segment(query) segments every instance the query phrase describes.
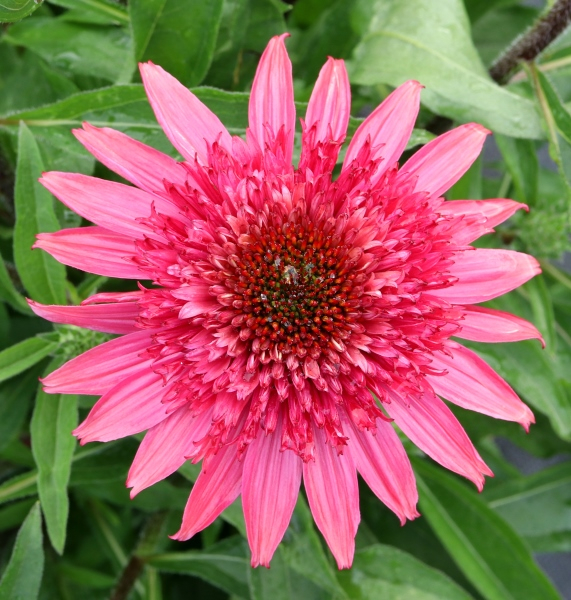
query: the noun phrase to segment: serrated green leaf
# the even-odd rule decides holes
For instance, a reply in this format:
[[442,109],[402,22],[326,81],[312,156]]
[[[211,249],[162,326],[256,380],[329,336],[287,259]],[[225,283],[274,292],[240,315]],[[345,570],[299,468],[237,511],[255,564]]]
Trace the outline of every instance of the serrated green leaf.
[[24,371],[34,365],[54,351],[57,347],[57,343],[48,339],[41,337],[33,337],[25,340],[0,352],[0,381],[6,380]]
[[484,491],[483,497],[493,509],[497,511],[518,533],[524,537],[536,552],[546,552],[569,551],[571,547],[571,463],[565,462],[531,475],[502,483]]
[[247,573],[248,561],[245,556],[244,542],[241,537],[237,536],[232,538],[228,538],[217,544],[209,547],[207,551],[192,551],[168,553],[146,557],[145,562],[163,572],[167,572],[193,575],[201,578],[231,594],[235,594],[243,598],[249,598],[249,592],[247,582]]
[[223,0],[213,0],[207,3],[200,0],[133,0],[128,4],[133,34],[135,62],[150,60],[161,66],[185,85],[198,85],[204,78],[212,60],[222,13]]
[[468,600],[472,597],[464,590],[441,572],[426,565],[406,552],[389,546],[377,544],[356,552],[353,567],[349,570],[339,572],[338,577],[350,600],[374,600],[382,598],[384,600]]
[[21,123],[19,128],[18,161],[16,172],[15,196],[16,224],[14,230],[14,258],[21,280],[33,299],[46,304],[65,304],[65,267],[45,252],[31,249],[37,233],[57,231],[59,225],[54,211],[52,195],[37,181],[44,168],[39,150],[33,135],[25,124]]
[[535,562],[529,549],[521,538],[471,489],[451,475],[421,460],[413,460],[420,496],[420,510],[453,559],[476,589],[488,600],[535,600],[559,600],[560,596]]
[[[48,394],[40,389],[36,397],[36,403],[31,422],[32,451],[38,470],[38,490],[43,514],[45,518],[48,534],[54,549],[61,555],[65,544],[69,504],[67,488],[71,470],[71,464],[76,445],[76,441],[71,432],[77,425],[77,395]],[[56,367],[61,366],[61,359],[56,359],[46,368],[46,373],[53,371]]]
[[19,531],[10,560],[0,582],[0,599],[5,600],[35,600],[38,595],[42,578],[44,559],[42,540],[41,517],[39,503],[36,503],[32,508]]
[[0,23],[10,23],[18,21],[28,16],[36,10],[41,4],[43,0],[0,0]]
[[370,0],[361,4],[360,19],[363,24],[364,35],[355,50],[351,64],[352,82],[367,85],[386,83],[396,86],[408,79],[416,79],[426,86],[422,96],[423,102],[434,112],[463,122],[476,121],[497,132],[516,137],[543,138],[538,113],[531,101],[495,84],[489,77],[471,41],[469,23],[461,0],[441,0],[436,11],[432,0],[411,0],[405,3],[398,0]]

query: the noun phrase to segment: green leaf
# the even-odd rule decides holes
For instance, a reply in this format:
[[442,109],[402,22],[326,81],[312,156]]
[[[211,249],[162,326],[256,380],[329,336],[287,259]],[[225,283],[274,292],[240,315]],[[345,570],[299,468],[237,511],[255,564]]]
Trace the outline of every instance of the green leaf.
[[546,345],[546,349],[550,354],[555,354],[556,350],[555,318],[552,300],[543,275],[541,273],[525,284],[524,290],[528,294],[533,313],[533,321],[543,336]]
[[41,517],[39,503],[36,503],[32,508],[19,531],[10,560],[0,582],[0,599],[5,600],[35,600],[38,596],[43,573],[44,559],[42,540]]
[[36,500],[34,497],[10,503],[9,505],[0,509],[0,531],[5,531],[20,526],[28,514]]
[[533,141],[520,139],[516,139],[500,135],[494,135],[495,139],[514,183],[516,193],[515,199],[530,205],[535,205],[537,201],[539,166],[535,145]]
[[529,476],[502,483],[484,491],[483,498],[495,510],[521,535],[526,538],[535,552],[571,551],[571,463],[565,462]]
[[35,0],[0,0],[0,23],[15,22],[20,20],[26,17],[36,10],[41,5],[42,0],[37,1]]
[[223,0],[213,0],[206,2],[199,0],[133,0],[128,4],[133,34],[135,62],[150,60],[161,66],[185,85],[196,85],[204,79],[213,57],[222,11]]
[[494,131],[515,137],[542,138],[542,133],[538,115],[532,102],[494,83],[489,77],[471,41],[469,25],[462,0],[441,0],[436,11],[432,0],[410,0],[406,3],[399,0],[369,0],[362,3],[360,19],[363,25],[364,36],[355,50],[352,62],[352,82],[367,85],[386,83],[396,86],[408,79],[417,79],[426,86],[421,99],[434,112],[463,122],[473,120],[485,125]]
[[559,600],[559,595],[535,562],[529,549],[521,538],[472,490],[452,476],[421,460],[414,460],[420,497],[420,510],[453,559],[476,589],[488,600],[518,600],[522,598],[529,600]]
[[5,263],[1,255],[0,256],[0,299],[8,303],[13,308],[19,312],[28,315],[33,314],[25,299],[17,290],[10,276]]
[[33,470],[16,476],[4,482],[0,486],[0,504],[23,498],[37,494],[37,471]]
[[[76,441],[71,432],[77,425],[77,395],[50,395],[40,389],[36,397],[36,403],[31,422],[32,451],[38,468],[38,490],[49,537],[53,546],[58,553],[62,554],[65,543],[69,504],[67,488],[71,470],[71,462],[75,449]],[[46,374],[52,371],[63,362],[56,358],[46,369]]]
[[112,24],[129,25],[129,18],[126,8],[117,2],[113,2],[109,0],[48,0],[51,3],[71,10],[63,15],[62,19],[78,22],[102,24]]
[[145,562],[163,572],[167,572],[197,576],[228,592],[246,598],[250,597],[247,582],[247,572],[248,562],[245,556],[244,540],[240,537],[236,536],[224,540],[215,545],[209,547],[207,551],[193,551],[177,552],[154,555],[146,558]]
[[349,570],[339,572],[338,577],[350,600],[374,600],[378,599],[389,600],[413,599],[418,600],[468,600],[472,597],[443,573],[426,565],[406,552],[389,546],[376,544],[356,552],[353,567]]
[[127,62],[131,58],[130,47],[130,37],[124,29],[116,27],[93,26],[68,22],[60,18],[37,17],[15,25],[9,29],[4,39],[12,44],[28,48],[46,60],[52,67],[69,76],[82,75],[100,78],[107,81],[116,81],[122,73]]
[[19,131],[18,158],[15,191],[16,224],[14,231],[14,258],[21,280],[32,298],[45,304],[65,304],[65,267],[45,252],[31,249],[37,233],[57,231],[59,226],[53,207],[52,195],[37,181],[44,168],[38,147],[33,135],[25,124],[21,122]]
[[6,380],[24,371],[34,365],[54,351],[57,347],[57,343],[48,339],[41,337],[33,337],[25,340],[0,352],[0,381]]
[[38,369],[31,370],[21,377],[0,384],[0,451],[4,449],[9,442],[19,435],[24,421],[28,413],[31,400],[37,387]]

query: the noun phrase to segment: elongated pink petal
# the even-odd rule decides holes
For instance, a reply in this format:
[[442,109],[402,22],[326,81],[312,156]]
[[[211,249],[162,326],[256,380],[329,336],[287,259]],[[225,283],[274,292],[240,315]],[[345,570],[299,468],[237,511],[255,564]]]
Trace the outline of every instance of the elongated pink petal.
[[75,173],[47,172],[40,178],[40,182],[53,194],[68,207],[88,220],[104,228],[131,238],[142,239],[145,235],[152,237],[156,235],[149,227],[140,223],[140,219],[150,217],[153,202],[158,212],[172,216],[180,216],[178,209],[169,201],[163,198],[123,184]]
[[83,129],[72,130],[75,136],[91,154],[95,156],[100,162],[142,190],[164,194],[165,190],[164,185],[165,180],[171,183],[184,184],[186,180],[186,170],[172,158],[120,132],[110,128],[96,128],[87,123],[83,123]]
[[455,342],[448,342],[448,346],[452,353],[451,357],[442,352],[435,352],[432,365],[438,369],[447,370],[448,374],[441,376],[427,376],[435,392],[457,405],[500,419],[518,422],[527,430],[535,420],[532,412],[519,398],[507,383],[484,361],[472,351]]
[[500,342],[512,342],[530,339],[539,339],[544,344],[541,334],[533,324],[521,318],[506,312],[477,306],[465,306],[464,311],[464,317],[460,324],[462,328],[455,336],[474,341],[491,343]]
[[219,306],[216,298],[209,293],[210,285],[202,283],[193,283],[187,286],[183,286],[173,291],[172,293],[174,297],[188,301],[181,309],[179,315],[180,320],[193,317],[199,314],[206,313],[215,309]]
[[509,292],[523,284],[542,271],[536,259],[529,255],[515,251],[496,249],[479,249],[458,252],[454,257],[454,263],[449,270],[451,275],[458,278],[457,282],[448,288],[432,291],[430,293],[451,303],[464,304],[469,304],[487,301]]
[[116,334],[128,334],[139,330],[136,326],[136,320],[139,314],[139,308],[137,303],[123,303],[100,305],[65,306],[53,305],[43,305],[31,300],[27,300],[35,314],[52,322],[78,326],[97,331]]
[[308,129],[316,124],[316,141],[338,140],[346,134],[350,113],[351,97],[349,81],[344,61],[329,57],[328,60],[322,68],[310,98],[305,118],[305,122]]
[[417,152],[404,164],[399,173],[399,179],[416,179],[415,192],[426,192],[433,197],[439,197],[455,183],[459,180],[479,155],[486,137],[490,132],[480,125],[473,123],[467,123],[441,135],[424,146]]
[[209,525],[239,496],[241,489],[243,462],[238,460],[236,448],[233,444],[222,448],[208,462],[207,466],[203,468],[193,487],[184,511],[181,528],[172,538],[181,541],[187,540]]
[[164,385],[162,376],[156,374],[150,367],[142,365],[140,370],[122,381],[99,399],[81,425],[72,433],[81,440],[81,445],[93,441],[105,442],[118,439],[141,432],[154,426],[167,417],[169,405],[161,402],[171,385]]
[[474,482],[479,491],[483,488],[484,480],[484,475],[493,475],[476,450],[461,425],[446,405],[436,396],[427,389],[421,400],[410,396],[404,399],[390,390],[391,403],[384,405],[385,409],[411,441],[432,458],[448,469],[460,474]]
[[275,431],[267,436],[261,428],[257,437],[249,446],[244,463],[242,490],[243,507],[248,539],[252,555],[251,562],[252,568],[261,565],[268,567],[271,559],[287,528],[297,500],[302,477],[302,461],[299,456],[290,450],[281,451],[281,439],[282,423],[280,418]]
[[381,419],[376,419],[376,426],[377,430],[375,435],[368,431],[360,431],[348,417],[343,420],[344,428],[350,437],[349,448],[357,469],[376,496],[399,517],[402,524],[419,516],[416,507],[418,496],[414,474],[409,459],[403,446],[391,424]]
[[372,180],[377,181],[399,158],[404,150],[412,132],[420,106],[420,93],[423,86],[416,81],[410,80],[400,86],[389,95],[365,120],[356,131],[347,150],[343,168],[347,168],[356,157],[365,143],[370,140],[372,151],[371,158],[381,158],[382,162]]
[[149,62],[139,64],[142,79],[150,103],[158,121],[167,136],[173,145],[187,160],[194,161],[196,155],[203,164],[208,163],[208,147],[217,142],[229,152],[232,148],[232,139],[226,128],[215,114],[200,101],[195,95],[161,67]]
[[151,345],[151,331],[145,330],[130,334],[111,340],[93,348],[74,358],[44,378],[42,382],[47,393],[79,394],[96,395],[103,394],[134,373],[140,372],[142,368],[151,364],[152,360],[146,361],[139,356]]
[[355,466],[349,453],[340,455],[326,442],[325,435],[322,430],[314,427],[315,445],[315,460],[303,464],[303,478],[311,511],[316,524],[323,535],[336,560],[339,569],[349,568],[352,563],[355,546],[354,540],[360,519],[358,485]]
[[131,260],[136,252],[134,240],[96,226],[65,229],[54,233],[39,233],[33,248],[40,248],[48,252],[61,263],[87,272],[105,276],[130,279],[146,279],[145,273]]
[[250,97],[248,114],[250,130],[260,147],[264,150],[266,144],[272,145],[282,126],[284,128],[283,149],[285,164],[291,164],[293,151],[293,145],[295,130],[295,108],[293,90],[292,67],[285,45],[284,40],[289,34],[282,34],[271,39],[260,60],[253,83]]
[[158,424],[149,429],[139,447],[128,474],[127,487],[132,488],[130,495],[134,497],[142,490],[167,477],[177,470],[187,459],[188,455],[192,453],[195,442],[201,439],[207,433],[212,421],[211,417],[212,411],[208,410],[197,417],[192,414],[186,405],[174,412]]

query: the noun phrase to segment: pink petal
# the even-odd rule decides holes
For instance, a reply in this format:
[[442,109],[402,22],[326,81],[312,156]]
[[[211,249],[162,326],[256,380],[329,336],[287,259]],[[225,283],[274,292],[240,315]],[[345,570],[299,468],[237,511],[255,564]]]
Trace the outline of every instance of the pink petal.
[[140,370],[122,381],[99,399],[81,425],[72,433],[81,440],[81,445],[93,441],[105,442],[129,436],[153,427],[167,417],[169,405],[161,402],[170,387],[164,385],[162,376],[158,375],[149,367],[143,365]]
[[347,168],[357,156],[365,143],[370,140],[372,151],[372,158],[379,158],[383,161],[373,178],[376,182],[399,158],[404,150],[412,132],[420,106],[420,93],[423,86],[416,81],[410,80],[401,85],[388,96],[365,120],[356,131],[347,150],[343,168]]
[[139,307],[137,303],[123,303],[100,305],[67,306],[51,305],[43,305],[31,300],[27,300],[35,314],[52,322],[78,326],[97,331],[116,334],[128,334],[139,330],[136,325],[136,320],[139,314]]
[[110,128],[96,128],[87,123],[83,123],[83,129],[72,130],[75,136],[91,154],[95,156],[100,162],[142,190],[164,194],[164,181],[179,184],[184,184],[186,180],[186,170],[172,158],[120,132]]
[[149,62],[139,65],[142,79],[149,100],[158,121],[167,136],[175,148],[189,161],[194,161],[196,155],[202,163],[207,164],[208,160],[208,147],[217,142],[229,152],[232,148],[232,139],[226,128],[214,113],[209,109],[191,92],[176,79],[160,67]]
[[289,34],[282,34],[271,39],[260,60],[253,83],[250,97],[248,114],[250,131],[263,150],[268,143],[271,147],[275,138],[283,126],[285,135],[282,149],[284,154],[284,164],[291,164],[293,151],[293,143],[295,131],[295,110],[292,74],[292,65],[286,50],[284,40]]
[[251,565],[255,567],[261,565],[268,567],[271,559],[287,528],[297,500],[302,476],[302,461],[292,450],[281,451],[281,439],[282,423],[280,418],[276,429],[268,436],[261,428],[257,437],[249,446],[244,463],[242,494],[243,506],[248,539],[252,554]]
[[194,443],[206,435],[211,425],[211,411],[206,411],[197,417],[192,414],[187,404],[174,412],[161,422],[149,429],[139,447],[128,474],[127,487],[133,488],[131,492],[131,499],[142,490],[167,477],[177,470],[185,461],[194,448]]
[[323,535],[336,560],[339,569],[350,568],[353,560],[355,545],[354,539],[360,519],[358,485],[355,466],[349,452],[339,456],[326,441],[325,435],[321,429],[314,428],[315,444],[315,460],[303,464],[304,483],[311,511],[316,524]]
[[454,263],[449,269],[450,275],[459,278],[457,282],[448,288],[431,291],[430,293],[449,302],[459,304],[469,304],[483,302],[495,298],[513,290],[541,272],[541,268],[535,258],[526,254],[508,250],[486,249],[461,250],[453,257]]
[[460,322],[462,330],[454,335],[461,338],[481,342],[512,342],[530,339],[539,339],[544,347],[543,338],[534,325],[527,321],[509,313],[492,309],[476,306],[465,306],[464,311],[464,319]]
[[69,361],[64,365],[47,376],[42,381],[46,392],[51,393],[100,395],[108,391],[124,379],[141,370],[142,367],[150,366],[151,361],[139,357],[151,344],[151,337],[152,331],[144,330],[114,339],[93,348]]
[[349,444],[349,449],[358,471],[376,496],[398,516],[403,525],[407,519],[411,520],[419,516],[416,507],[418,497],[415,479],[409,459],[399,438],[391,424],[381,419],[376,419],[376,426],[377,430],[375,435],[368,431],[360,431],[348,417],[343,420],[345,430],[350,437]]
[[39,233],[33,248],[40,248],[48,252],[61,263],[87,272],[110,277],[132,279],[145,279],[145,273],[131,260],[136,252],[134,240],[99,227],[81,227],[61,230],[54,233]]
[[181,287],[173,291],[172,294],[174,297],[188,301],[182,308],[179,313],[179,318],[184,319],[193,317],[199,314],[210,312],[220,307],[215,296],[212,296],[209,292],[211,286],[207,284],[193,282],[191,285]]
[[172,538],[182,541],[187,540],[209,525],[240,495],[243,463],[238,460],[236,445],[222,447],[208,462],[207,466],[203,468],[193,487],[184,512],[181,528]]
[[173,216],[180,216],[177,208],[169,201],[158,196],[154,196],[136,188],[119,183],[75,173],[47,172],[40,178],[40,182],[61,201],[72,210],[93,223],[117,233],[141,240],[145,235],[152,236],[152,230],[138,221],[142,218],[148,218],[151,214],[151,208],[154,202],[157,212]]
[[445,201],[438,210],[441,214],[464,218],[459,223],[457,229],[453,234],[454,241],[461,245],[469,244],[483,235],[492,231],[495,226],[503,222],[514,214],[517,210],[522,209],[528,210],[527,205],[506,199],[495,199],[491,200],[467,200]]
[[438,369],[445,369],[448,373],[443,376],[426,376],[435,392],[450,401],[464,408],[482,413],[500,419],[518,422],[527,430],[535,420],[532,412],[518,397],[508,384],[483,360],[472,351],[454,342],[448,342],[449,348],[452,352],[452,358],[439,351],[434,353],[431,365]]
[[426,192],[433,197],[439,197],[455,183],[459,180],[479,155],[486,137],[491,132],[477,124],[469,122],[441,135],[424,146],[417,152],[404,164],[399,172],[399,180],[416,178],[415,192]]
[[343,60],[336,60],[330,57],[319,73],[318,78],[310,98],[306,113],[305,122],[308,129],[316,124],[316,141],[340,140],[346,133],[350,115],[351,95],[349,80]]
[[404,433],[423,451],[446,468],[462,475],[474,482],[479,491],[483,488],[484,480],[483,475],[492,475],[491,471],[483,461],[474,447],[463,428],[447,406],[433,393],[428,388],[421,399],[409,396],[405,399],[387,389],[391,398],[391,403],[384,405],[385,409]]

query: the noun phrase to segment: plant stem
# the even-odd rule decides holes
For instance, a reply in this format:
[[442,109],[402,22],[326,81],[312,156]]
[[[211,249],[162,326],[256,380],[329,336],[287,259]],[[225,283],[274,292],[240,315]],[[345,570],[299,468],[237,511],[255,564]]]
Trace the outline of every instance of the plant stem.
[[503,83],[513,69],[517,66],[520,61],[532,61],[564,30],[571,20],[571,0],[557,0],[551,9],[543,16],[525,33],[514,41],[494,63],[491,67],[489,72],[492,79],[499,83]]
[[135,555],[133,555],[123,570],[118,583],[110,599],[111,600],[125,600],[128,596],[133,586],[142,572],[144,567],[143,561]]

